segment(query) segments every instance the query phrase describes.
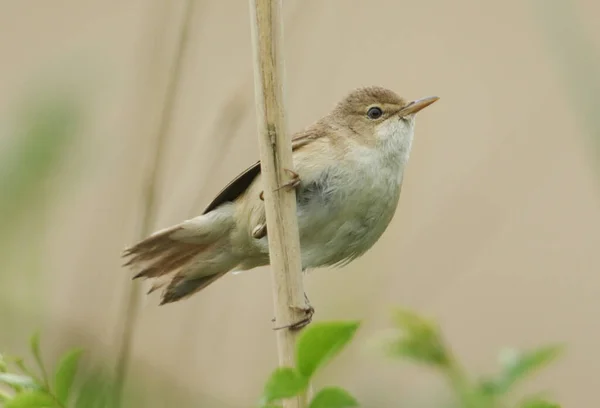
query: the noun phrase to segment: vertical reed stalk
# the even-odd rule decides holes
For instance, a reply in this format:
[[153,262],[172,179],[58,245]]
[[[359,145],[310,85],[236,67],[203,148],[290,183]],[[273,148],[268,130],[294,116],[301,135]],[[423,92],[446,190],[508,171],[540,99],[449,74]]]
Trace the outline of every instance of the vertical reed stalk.
[[[279,326],[292,324],[301,320],[304,316],[305,301],[302,277],[299,238],[296,211],[296,191],[278,188],[289,179],[284,169],[293,169],[291,141],[287,133],[283,95],[283,25],[281,15],[281,0],[250,0],[251,27],[253,44],[256,110],[262,172],[264,185],[264,199],[268,229],[270,260],[273,280],[273,293],[276,321]],[[280,365],[294,367],[295,345],[297,332],[289,329],[277,330],[278,357]],[[285,408],[300,408],[306,406],[306,395],[284,401]]]
[[[156,135],[152,140],[154,152],[144,183],[143,198],[142,219],[138,233],[138,238],[142,239],[151,233],[154,226],[157,212],[156,203],[158,180],[161,173],[163,162],[162,157],[165,147],[168,134],[171,128],[174,107],[178,92],[184,56],[187,48],[195,0],[186,0],[183,11],[183,21],[180,28],[177,47],[168,80],[166,92],[160,115],[160,120]],[[133,283],[126,299],[126,307],[116,366],[114,400],[117,407],[122,405],[122,394],[131,358],[131,349],[134,331],[139,310],[140,286]]]

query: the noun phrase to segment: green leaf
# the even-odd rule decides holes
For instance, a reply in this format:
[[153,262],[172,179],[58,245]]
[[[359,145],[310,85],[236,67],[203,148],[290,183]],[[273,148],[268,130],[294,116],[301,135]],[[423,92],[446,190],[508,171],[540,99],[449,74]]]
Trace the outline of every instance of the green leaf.
[[437,327],[435,322],[407,309],[398,308],[394,311],[393,318],[395,322],[397,327],[403,330],[412,331],[422,331],[437,332]]
[[30,339],[30,346],[32,353],[34,356],[39,365],[42,366],[41,362],[40,341],[40,332],[35,332]]
[[72,386],[77,369],[78,363],[82,353],[82,349],[75,349],[66,353],[59,362],[55,376],[55,392],[58,399],[63,405],[66,405],[69,395],[70,390]]
[[498,385],[496,379],[484,378],[476,380],[475,388],[476,392],[484,396],[494,397],[499,394]]
[[18,374],[6,373],[0,373],[0,383],[8,385],[14,388],[38,388],[38,385],[35,380],[28,376]]
[[[75,408],[111,408],[119,406],[115,399],[116,397],[116,387],[111,375],[103,370],[95,369],[85,376],[80,387],[78,387],[78,392],[72,407]],[[129,406],[126,404],[121,404],[121,406]]]
[[42,374],[42,377],[45,384],[48,385],[48,376],[41,356],[40,345],[40,332],[35,332],[30,339],[30,346],[32,353],[39,368]]
[[309,408],[343,408],[358,407],[359,405],[355,398],[351,396],[348,392],[341,388],[337,387],[326,387],[319,391],[314,397],[310,403]]
[[399,335],[394,337],[386,342],[385,348],[390,355],[398,357],[406,357],[416,361],[441,366],[448,366],[450,362],[449,352],[446,348],[441,337],[438,327],[435,323],[416,314],[410,311],[400,309],[395,311],[394,318],[396,325],[401,331]]
[[500,361],[502,368],[502,372],[500,377],[496,382],[497,393],[502,393],[506,392],[516,383],[532,373],[546,365],[557,358],[563,350],[562,346],[553,345],[522,353],[514,350],[510,350],[501,354]]
[[308,384],[308,380],[293,369],[288,367],[280,367],[273,372],[266,384],[262,399],[263,403],[261,405],[267,404],[277,400],[293,397],[305,390]]
[[48,394],[42,391],[37,390],[18,394],[12,399],[5,404],[5,408],[53,408],[57,406],[53,398]]
[[533,398],[523,401],[519,406],[519,408],[560,408],[560,405],[556,403],[552,402],[539,398]]
[[443,346],[437,342],[427,338],[414,336],[414,337],[399,338],[399,339],[389,344],[388,349],[390,354],[400,357],[405,357],[418,362],[436,365],[439,366],[446,366],[448,363],[446,352]]
[[346,344],[351,340],[361,323],[354,321],[349,322],[332,322],[316,323],[305,329],[298,340],[296,351],[296,359],[299,372],[306,378],[310,378],[319,367],[323,365],[334,356],[341,351]]

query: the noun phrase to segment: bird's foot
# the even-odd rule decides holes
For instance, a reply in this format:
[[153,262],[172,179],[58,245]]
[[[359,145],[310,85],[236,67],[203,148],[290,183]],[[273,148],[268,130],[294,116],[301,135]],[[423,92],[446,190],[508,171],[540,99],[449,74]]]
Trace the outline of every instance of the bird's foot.
[[[284,188],[293,189],[291,188],[296,188],[301,182],[299,175],[295,172],[287,168],[283,170],[286,171],[291,177],[291,179],[276,189],[275,191],[278,191]],[[264,201],[264,191],[261,191],[259,195],[260,200]]]
[[[273,330],[279,330],[287,328],[291,330],[299,330],[311,323],[315,310],[310,304],[308,297],[305,292],[304,296],[305,298],[305,307],[294,307],[298,310],[304,312],[304,317],[298,321],[287,325],[274,328]],[[272,321],[275,322],[275,318],[273,318]]]
[[277,191],[281,189],[286,188],[292,189],[297,187],[300,184],[301,180],[299,176],[296,172],[286,168],[283,170],[285,171],[292,177],[289,181],[285,183],[276,190]]

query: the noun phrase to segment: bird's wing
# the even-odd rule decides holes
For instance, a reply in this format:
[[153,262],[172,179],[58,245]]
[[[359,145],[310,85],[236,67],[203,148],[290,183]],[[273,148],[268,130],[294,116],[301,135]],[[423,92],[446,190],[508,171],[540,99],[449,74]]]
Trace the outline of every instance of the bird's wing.
[[[245,170],[222,189],[221,191],[206,208],[203,213],[203,215],[213,210],[222,204],[227,202],[231,202],[238,198],[241,194],[245,192],[260,173],[261,171],[260,161],[258,161]],[[310,128],[305,131],[297,134],[292,139],[292,150],[295,151],[309,144],[323,134]]]
[[233,201],[237,198],[244,192],[245,192],[254,180],[260,173],[261,169],[259,160],[256,163],[244,171],[222,189],[221,191],[206,208],[203,213],[203,215],[213,210],[224,203]]

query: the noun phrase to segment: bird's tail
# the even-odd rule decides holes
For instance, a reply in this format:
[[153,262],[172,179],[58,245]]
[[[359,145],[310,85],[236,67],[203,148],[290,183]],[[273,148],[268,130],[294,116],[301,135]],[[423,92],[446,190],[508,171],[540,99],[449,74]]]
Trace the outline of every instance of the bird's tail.
[[224,206],[206,214],[157,232],[133,246],[125,250],[123,256],[128,259],[124,266],[130,266],[139,272],[133,278],[154,279],[153,284],[148,293],[164,287],[161,304],[174,302],[196,293],[227,273],[240,262],[232,253],[229,238],[229,233],[233,227],[233,206]]

